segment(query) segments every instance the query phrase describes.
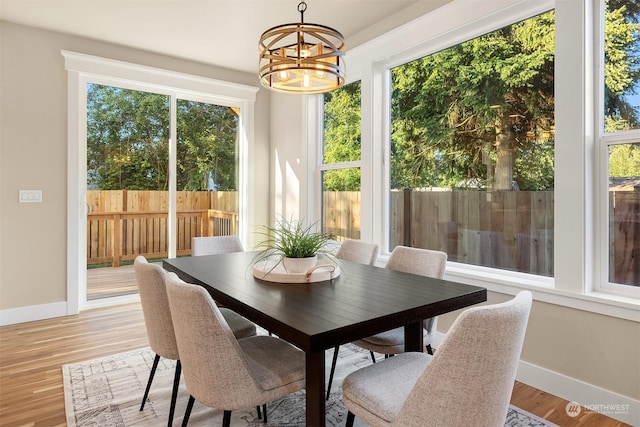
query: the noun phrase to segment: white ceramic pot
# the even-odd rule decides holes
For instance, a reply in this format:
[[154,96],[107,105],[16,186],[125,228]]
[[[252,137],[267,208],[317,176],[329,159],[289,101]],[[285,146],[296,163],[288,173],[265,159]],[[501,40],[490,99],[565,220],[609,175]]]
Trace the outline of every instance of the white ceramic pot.
[[306,273],[310,268],[314,267],[317,263],[317,255],[312,257],[302,258],[295,258],[283,257],[283,263],[285,270],[289,273]]

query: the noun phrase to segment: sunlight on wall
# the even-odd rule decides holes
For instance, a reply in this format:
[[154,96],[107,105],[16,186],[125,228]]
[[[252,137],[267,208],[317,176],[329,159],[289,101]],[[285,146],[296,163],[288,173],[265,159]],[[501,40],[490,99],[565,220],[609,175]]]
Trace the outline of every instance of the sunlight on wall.
[[296,172],[296,168],[299,169],[300,161],[299,157],[294,160],[297,164],[293,164],[289,161],[283,159],[283,166],[280,159],[287,156],[280,156],[277,149],[275,151],[275,187],[274,191],[275,207],[274,212],[276,217],[282,217],[288,219],[300,219],[301,182]]
[[[295,172],[296,166],[287,161],[286,164],[286,173],[285,190],[286,194],[285,217],[288,219],[300,219],[300,202],[301,198],[300,192],[301,184],[299,179]],[[299,159],[295,159],[299,163]]]

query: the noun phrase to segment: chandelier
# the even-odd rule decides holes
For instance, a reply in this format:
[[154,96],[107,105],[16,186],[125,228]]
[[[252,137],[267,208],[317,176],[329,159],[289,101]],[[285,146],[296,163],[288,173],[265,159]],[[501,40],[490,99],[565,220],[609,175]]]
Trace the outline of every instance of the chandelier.
[[341,33],[334,29],[323,25],[304,23],[304,13],[307,7],[305,1],[301,1],[297,8],[301,16],[300,23],[294,23],[277,26],[267,30],[262,35],[259,42],[260,59],[259,64],[259,78],[262,85],[267,88],[278,92],[300,94],[314,94],[327,92],[340,87],[344,84],[345,76],[345,68],[344,57],[345,51],[344,38]]

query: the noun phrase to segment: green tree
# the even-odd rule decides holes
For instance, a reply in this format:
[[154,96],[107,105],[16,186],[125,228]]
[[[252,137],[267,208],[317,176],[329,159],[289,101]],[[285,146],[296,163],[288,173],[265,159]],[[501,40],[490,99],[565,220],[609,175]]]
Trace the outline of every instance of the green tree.
[[631,104],[625,95],[635,94],[637,85],[640,81],[639,53],[640,43],[637,36],[640,31],[638,23],[638,18],[640,11],[640,5],[636,2],[621,0],[608,0],[606,4],[605,27],[605,132],[621,131],[640,127],[638,107]]
[[[177,167],[178,171],[177,182],[178,189],[191,191],[212,189],[222,191],[231,191],[237,189],[237,178],[236,173],[237,157],[238,113],[231,108],[212,104],[183,100],[178,100],[178,160]],[[216,188],[208,188],[211,180]]]
[[[361,87],[359,80],[324,95],[324,164],[354,161],[360,160],[361,156]],[[323,190],[328,191],[360,191],[360,170],[356,168],[344,168],[346,169],[332,170],[323,175]]]
[[623,144],[610,147],[609,166],[609,175],[612,177],[638,177],[640,173],[640,144],[636,143],[637,144]]
[[[393,69],[392,126],[392,188],[433,186],[448,187],[467,182],[480,183],[497,190],[508,190],[512,188],[512,181],[516,180],[521,188],[546,188],[553,185],[553,174],[547,169],[552,165],[553,127],[554,13],[549,12],[444,50]],[[545,155],[544,172],[529,169],[538,164],[532,159]],[[516,161],[516,152],[523,158]]]
[[[89,84],[87,88],[87,166],[89,187],[101,189],[168,190],[169,142],[169,96],[94,84]],[[238,115],[234,108],[185,100],[177,100],[177,190],[208,190],[212,180],[216,190],[236,190]]]
[[111,189],[167,190],[169,120],[169,101],[167,96],[101,85],[89,84],[87,90],[87,160],[88,184],[89,188]]

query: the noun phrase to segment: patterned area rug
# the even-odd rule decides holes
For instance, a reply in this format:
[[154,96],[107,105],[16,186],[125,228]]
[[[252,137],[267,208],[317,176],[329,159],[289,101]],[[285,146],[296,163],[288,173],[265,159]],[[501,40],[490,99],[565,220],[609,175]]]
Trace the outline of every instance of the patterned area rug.
[[[64,388],[67,423],[69,427],[107,426],[120,427],[148,427],[166,425],[168,414],[175,362],[161,358],[144,411],[138,411],[155,354],[146,348],[101,358],[63,366]],[[371,363],[369,353],[355,346],[347,344],[340,347],[339,357],[330,398],[326,405],[327,425],[333,427],[344,426],[347,412],[341,400],[340,385],[343,378],[354,370]],[[286,427],[305,426],[305,395],[302,391],[267,405],[269,426]],[[516,407],[510,407],[505,424],[508,427],[558,427]],[[196,402],[189,420],[189,427],[222,425],[222,411],[205,407]],[[236,427],[261,427],[266,426],[258,417],[254,408],[232,412],[231,426]],[[189,394],[181,383],[173,425],[181,425]],[[328,378],[333,351],[326,351],[326,378]],[[357,418],[355,426],[365,426]]]

